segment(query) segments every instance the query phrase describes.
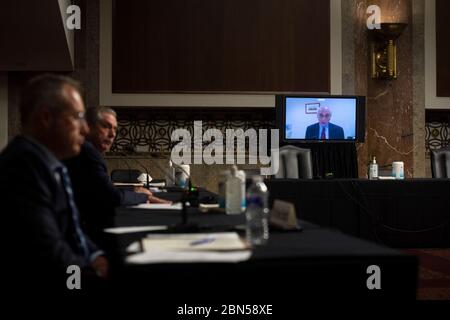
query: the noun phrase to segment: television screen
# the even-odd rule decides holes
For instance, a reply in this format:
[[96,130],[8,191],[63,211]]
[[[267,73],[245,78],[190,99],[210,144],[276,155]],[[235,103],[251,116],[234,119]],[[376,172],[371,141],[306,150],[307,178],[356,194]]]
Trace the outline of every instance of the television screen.
[[361,97],[351,96],[281,96],[277,98],[277,107],[281,113],[281,124],[279,120],[279,126],[284,142],[302,141],[341,142],[352,142],[361,141],[361,131],[364,132],[363,123],[363,103],[361,103]]

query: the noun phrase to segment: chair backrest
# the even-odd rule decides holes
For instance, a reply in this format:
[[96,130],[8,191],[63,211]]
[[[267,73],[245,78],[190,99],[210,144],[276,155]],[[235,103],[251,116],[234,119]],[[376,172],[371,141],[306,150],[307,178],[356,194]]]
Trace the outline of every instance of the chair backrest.
[[431,158],[431,162],[432,176],[434,178],[450,178],[450,147],[446,147],[438,150],[431,150],[430,154]]
[[295,146],[288,145],[280,148],[279,157],[279,169],[275,176],[277,178],[288,178],[309,179],[313,179],[313,169],[312,164],[311,149],[300,148]]
[[116,169],[111,172],[111,180],[112,182],[125,183],[135,183],[139,181],[137,179],[141,173],[139,170],[131,169]]

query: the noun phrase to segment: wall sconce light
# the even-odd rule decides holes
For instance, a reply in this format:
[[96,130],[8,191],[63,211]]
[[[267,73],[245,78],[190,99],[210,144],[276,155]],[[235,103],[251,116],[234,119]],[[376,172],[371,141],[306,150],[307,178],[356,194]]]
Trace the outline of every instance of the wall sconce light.
[[395,42],[407,25],[406,23],[380,23],[380,29],[373,29],[368,32],[372,39],[371,44],[371,75],[372,79],[392,80],[397,78],[397,69],[396,46]]

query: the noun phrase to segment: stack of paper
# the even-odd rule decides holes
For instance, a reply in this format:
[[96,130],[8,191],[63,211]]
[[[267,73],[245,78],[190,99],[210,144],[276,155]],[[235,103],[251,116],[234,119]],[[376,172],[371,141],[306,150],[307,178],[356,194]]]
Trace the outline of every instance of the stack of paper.
[[251,250],[246,250],[244,251],[218,252],[211,251],[199,252],[167,251],[154,251],[135,254],[128,257],[127,262],[131,264],[142,264],[165,263],[197,263],[201,262],[206,263],[235,263],[247,260],[251,257]]
[[251,252],[235,232],[225,232],[223,233],[208,233],[186,234],[151,234],[142,240],[142,245],[144,252],[132,255],[127,258],[128,263],[142,264],[149,263],[187,263],[210,262],[237,262],[246,260],[250,258]]
[[173,203],[169,204],[159,203],[144,203],[133,206],[131,206],[131,208],[144,209],[148,209],[167,210],[182,210],[182,204],[180,203]]
[[168,226],[133,226],[129,227],[122,227],[108,228],[104,229],[104,232],[115,234],[120,234],[133,233],[149,231],[156,231],[167,230]]
[[150,234],[144,239],[142,241],[144,251],[181,251],[179,250],[188,251],[222,251],[243,250],[247,249],[245,245],[241,240],[236,232],[223,232],[219,233],[200,233],[178,234]]

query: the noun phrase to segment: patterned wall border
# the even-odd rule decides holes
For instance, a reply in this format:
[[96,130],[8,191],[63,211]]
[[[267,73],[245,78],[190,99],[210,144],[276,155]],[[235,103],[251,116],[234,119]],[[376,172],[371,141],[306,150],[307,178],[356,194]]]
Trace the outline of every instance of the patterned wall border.
[[226,129],[241,129],[245,130],[252,128],[256,130],[261,129],[271,129],[275,127],[275,110],[264,109],[240,110],[211,111],[205,110],[186,109],[168,110],[142,110],[137,109],[131,110],[116,109],[118,116],[118,130],[116,139],[111,149],[111,152],[116,152],[132,145],[137,152],[158,152],[163,153],[170,152],[173,145],[171,139],[171,135],[174,130],[180,128],[187,129],[193,138],[194,121],[202,121],[202,126],[203,132],[211,128],[217,128],[224,134]]
[[431,150],[439,149],[450,145],[450,110],[427,110],[426,112],[425,135],[427,156],[429,156],[430,149]]
[[[241,129],[246,130],[250,128],[259,129],[270,129],[275,128],[275,110],[265,108],[248,110],[225,110],[219,111],[215,110],[183,109],[170,110],[164,109],[123,109],[117,108],[119,124],[117,137],[110,152],[116,152],[132,145],[139,152],[156,152],[165,153],[170,152],[173,145],[170,138],[173,130],[180,128],[186,129],[193,135],[194,121],[201,120],[203,132],[211,128],[218,128],[223,134],[228,129]],[[425,135],[427,156],[431,149],[438,149],[450,145],[450,110],[426,110]]]

